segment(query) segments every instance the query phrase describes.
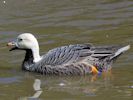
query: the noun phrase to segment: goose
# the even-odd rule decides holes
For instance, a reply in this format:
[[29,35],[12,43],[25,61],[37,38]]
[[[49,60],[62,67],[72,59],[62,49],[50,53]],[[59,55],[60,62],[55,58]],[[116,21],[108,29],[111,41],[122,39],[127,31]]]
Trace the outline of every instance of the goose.
[[39,49],[39,45],[37,40],[33,34],[29,33],[21,33],[15,40],[15,41],[10,42],[6,45],[10,47],[10,51],[17,50],[24,50],[26,51],[24,60],[23,61],[22,66],[22,70],[25,70],[31,72],[35,72],[40,73],[44,75],[80,75],[93,74],[97,74],[106,70],[108,70],[112,68],[112,63],[122,54],[130,48],[130,45],[124,46],[95,46],[89,43],[83,44],[77,44],[69,45],[58,47],[48,51],[48,52],[41,56],[40,57]]

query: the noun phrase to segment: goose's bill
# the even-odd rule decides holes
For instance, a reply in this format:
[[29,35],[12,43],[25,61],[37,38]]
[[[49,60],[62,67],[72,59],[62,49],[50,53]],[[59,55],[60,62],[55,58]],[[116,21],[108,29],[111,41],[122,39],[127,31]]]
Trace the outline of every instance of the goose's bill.
[[11,51],[18,49],[18,47],[17,47],[15,42],[10,42],[6,44],[8,45],[7,46],[12,49],[8,50]]

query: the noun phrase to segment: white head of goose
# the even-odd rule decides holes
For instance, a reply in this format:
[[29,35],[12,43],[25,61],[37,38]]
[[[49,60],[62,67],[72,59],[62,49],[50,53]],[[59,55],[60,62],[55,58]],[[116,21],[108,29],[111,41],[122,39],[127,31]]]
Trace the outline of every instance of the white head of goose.
[[6,45],[13,47],[10,50],[10,51],[15,50],[24,50],[26,51],[25,58],[22,65],[22,69],[25,70],[33,72],[37,72],[46,75],[79,75],[92,74],[90,73],[96,74],[103,71],[103,70],[107,70],[110,69],[112,64],[115,59],[130,48],[130,45],[124,46],[125,47],[117,46],[94,46],[90,44],[79,44],[64,46],[58,47],[47,52],[45,55],[41,56],[40,57],[39,51],[39,47],[37,39],[31,34],[29,33],[22,33],[24,34],[20,34],[17,38],[16,41],[10,42]]

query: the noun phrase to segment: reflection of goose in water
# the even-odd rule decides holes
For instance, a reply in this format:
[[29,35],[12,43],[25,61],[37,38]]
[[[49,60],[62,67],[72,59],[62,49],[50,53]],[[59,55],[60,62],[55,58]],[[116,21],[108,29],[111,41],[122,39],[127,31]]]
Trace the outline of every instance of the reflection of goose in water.
[[[24,77],[24,78],[26,81],[26,83],[21,83],[26,85],[23,90],[27,90],[27,93],[25,94],[21,94],[21,96],[24,95],[28,96],[32,96],[31,91],[32,90],[27,87],[31,87],[31,80],[32,82],[35,78],[40,79],[41,77],[41,88],[43,91],[43,92],[39,98],[41,100],[53,100],[53,98],[56,98],[61,100],[65,98],[66,99],[75,99],[79,98],[83,96],[84,97],[88,97],[86,98],[93,96],[101,97],[101,94],[104,98],[105,96],[105,94],[103,93],[110,92],[109,95],[112,91],[114,93],[112,94],[117,94],[119,90],[119,89],[123,89],[119,84],[117,73],[114,73],[113,76],[114,77],[107,75],[107,77],[103,76],[101,76],[95,81],[91,82],[91,79],[93,75],[85,76],[68,76],[70,77],[64,76],[45,76],[37,75],[33,73],[29,73],[25,72]],[[133,90],[129,90],[129,88],[125,88],[124,87],[125,91],[131,91]],[[126,93],[123,91],[122,90],[122,94]],[[117,83],[118,81],[118,85]],[[32,100],[34,100],[33,98]]]
[[24,60],[23,62],[22,69],[30,71],[35,72],[41,73],[47,75],[45,74],[66,75],[81,75],[100,72],[104,69],[110,69],[112,63],[117,57],[130,48],[130,45],[124,47],[116,46],[100,46],[96,47],[90,44],[80,44],[64,46],[53,49],[49,51],[49,52],[42,56],[40,56],[39,51],[39,47],[37,39],[31,34],[29,33],[23,33],[17,37],[17,40],[12,42],[8,43],[8,46],[13,46],[13,49],[12,47],[11,51],[16,49],[20,50],[24,50],[26,51],[26,55]]
[[[111,88],[112,84],[111,83],[112,79],[109,75],[107,78],[108,78],[107,80],[101,77],[101,79],[98,78],[96,81],[91,82],[91,80],[92,76],[87,76],[83,77],[78,76],[74,77],[75,76],[71,77],[53,77],[55,76],[51,77],[48,76],[44,77],[44,79],[41,79],[43,85],[42,85],[44,92],[43,90],[44,96],[41,96],[45,98],[43,99],[46,99],[45,96],[47,97],[45,93],[45,92],[52,93],[50,92],[54,93],[52,92],[56,93],[53,95],[56,95],[60,97],[60,93],[63,94],[61,93],[72,95],[77,95],[75,96],[81,95],[94,96],[101,91],[102,88],[104,90],[106,88]],[[50,93],[49,96],[51,95],[53,97]]]
[[33,85],[33,88],[35,92],[33,96],[29,97],[24,97],[17,99],[20,100],[39,100],[39,96],[41,95],[42,91],[40,87],[41,85],[41,81],[39,79],[35,79],[35,81]]

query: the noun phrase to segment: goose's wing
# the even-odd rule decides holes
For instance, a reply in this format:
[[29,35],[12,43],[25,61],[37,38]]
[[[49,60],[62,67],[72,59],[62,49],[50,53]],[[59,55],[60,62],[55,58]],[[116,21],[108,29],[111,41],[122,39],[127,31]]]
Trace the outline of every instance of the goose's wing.
[[121,47],[119,46],[96,46],[96,47],[90,44],[75,44],[77,45],[72,45],[59,47],[51,50],[46,54],[44,55],[44,59],[43,59],[45,64],[47,65],[51,65],[56,66],[54,65],[69,64],[75,62],[80,62],[85,59],[86,59],[92,64],[96,63],[102,61],[107,58],[111,58],[110,57],[115,55],[115,52]]
[[92,53],[90,50],[92,46],[91,44],[75,44],[77,45],[72,45],[59,47],[51,50],[47,53],[45,54],[43,58],[43,62],[48,65],[54,65],[52,66],[59,65],[69,63],[76,62],[80,60],[85,58],[86,57],[91,55]]

